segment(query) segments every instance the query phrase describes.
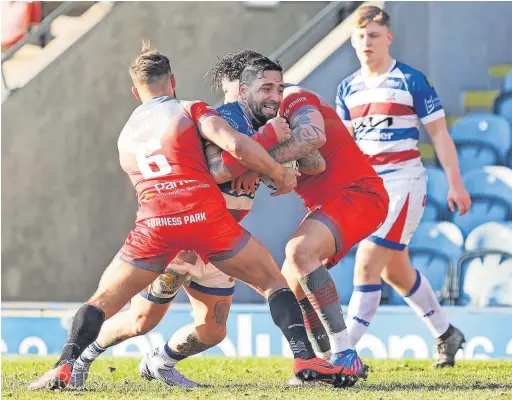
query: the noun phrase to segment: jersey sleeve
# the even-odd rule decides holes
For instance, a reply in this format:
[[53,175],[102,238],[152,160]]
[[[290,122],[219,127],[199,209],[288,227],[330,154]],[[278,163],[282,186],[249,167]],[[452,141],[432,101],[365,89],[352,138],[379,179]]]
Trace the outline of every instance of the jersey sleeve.
[[342,82],[338,85],[337,92],[335,102],[336,107],[336,111],[338,115],[343,122],[347,127],[352,128],[349,110],[345,103],[344,98],[344,82]]
[[293,116],[302,110],[306,108],[313,108],[319,110],[321,106],[320,100],[317,96],[312,93],[306,92],[295,92],[288,95],[284,98],[281,107],[281,115],[289,121],[293,118]]
[[445,113],[439,98],[432,84],[425,75],[418,71],[413,77],[412,93],[414,110],[424,125],[435,120],[445,117]]
[[218,112],[210,107],[208,103],[202,101],[198,101],[192,103],[188,108],[187,113],[197,126],[203,118],[211,116],[221,116]]

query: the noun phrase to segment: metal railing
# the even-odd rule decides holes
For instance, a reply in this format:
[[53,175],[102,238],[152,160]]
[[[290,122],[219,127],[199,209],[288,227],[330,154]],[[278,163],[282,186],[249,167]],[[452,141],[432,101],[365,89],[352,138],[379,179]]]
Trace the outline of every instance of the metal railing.
[[3,69],[3,64],[14,56],[23,46],[36,40],[42,36],[50,32],[51,24],[55,19],[63,14],[68,12],[78,4],[72,1],[68,1],[61,4],[46,17],[33,29],[28,32],[23,39],[19,41],[2,55],[1,62],[1,69],[2,79],[5,90],[10,90],[14,88],[8,88]]

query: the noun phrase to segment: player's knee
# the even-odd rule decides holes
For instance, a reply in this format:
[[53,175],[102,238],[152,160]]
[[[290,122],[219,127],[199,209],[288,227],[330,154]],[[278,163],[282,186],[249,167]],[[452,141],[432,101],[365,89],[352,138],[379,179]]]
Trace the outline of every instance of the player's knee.
[[296,267],[299,271],[309,269],[309,267],[313,265],[318,264],[318,260],[315,260],[314,256],[315,252],[308,243],[298,238],[294,238],[287,243],[285,250],[285,254],[288,261]]
[[358,284],[373,283],[376,281],[380,280],[381,269],[377,265],[369,262],[361,261],[356,261],[354,272],[354,283]]

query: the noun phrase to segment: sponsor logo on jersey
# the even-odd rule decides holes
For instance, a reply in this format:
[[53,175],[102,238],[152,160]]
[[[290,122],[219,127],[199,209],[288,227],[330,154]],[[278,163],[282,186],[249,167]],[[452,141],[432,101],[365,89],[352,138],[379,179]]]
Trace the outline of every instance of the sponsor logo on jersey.
[[435,100],[432,95],[430,97],[424,100],[427,114],[431,114],[432,112],[435,108]]

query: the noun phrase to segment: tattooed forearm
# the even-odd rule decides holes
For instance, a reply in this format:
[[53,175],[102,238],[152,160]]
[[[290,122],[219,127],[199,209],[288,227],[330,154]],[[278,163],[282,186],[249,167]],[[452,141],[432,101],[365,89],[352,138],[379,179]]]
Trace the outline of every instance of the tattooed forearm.
[[269,153],[277,162],[282,163],[303,158],[316,148],[315,141],[320,138],[320,132],[318,128],[311,125],[304,126],[300,126],[292,131],[291,138],[277,145],[270,149]]
[[206,147],[205,151],[206,159],[207,157],[208,167],[210,172],[218,184],[219,183],[223,183],[231,180],[231,174],[229,170],[226,166],[222,157],[222,149],[215,145],[210,144]]
[[326,163],[318,149],[314,149],[312,152],[299,160],[298,159],[299,167],[299,171],[305,174],[311,175],[315,175],[323,172],[326,167]]
[[202,352],[212,347],[212,345],[201,343],[197,338],[194,325],[192,323],[181,328],[173,335],[171,339],[170,344],[171,349],[184,356],[191,356]]
[[229,302],[227,301],[221,300],[216,303],[214,307],[214,313],[213,318],[216,322],[219,327],[225,327],[229,312],[230,306]]

